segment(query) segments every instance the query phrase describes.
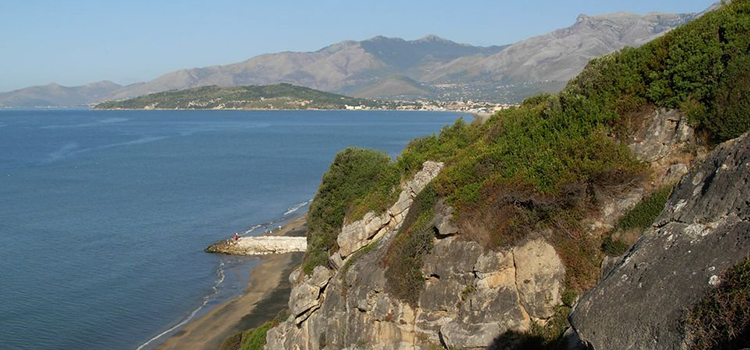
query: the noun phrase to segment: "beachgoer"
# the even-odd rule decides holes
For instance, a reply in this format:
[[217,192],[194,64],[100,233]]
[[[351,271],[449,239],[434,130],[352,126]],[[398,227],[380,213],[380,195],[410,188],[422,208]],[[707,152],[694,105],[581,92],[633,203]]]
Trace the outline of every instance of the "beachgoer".
[[236,231],[234,235],[234,240],[237,241],[238,239],[238,234]]

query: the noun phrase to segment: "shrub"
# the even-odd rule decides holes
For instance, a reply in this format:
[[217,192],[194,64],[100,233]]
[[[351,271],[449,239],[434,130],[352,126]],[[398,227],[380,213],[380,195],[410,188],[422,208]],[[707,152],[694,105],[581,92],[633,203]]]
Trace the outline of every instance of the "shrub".
[[728,64],[726,71],[722,76],[715,94],[714,107],[714,118],[709,119],[704,116],[706,127],[711,133],[714,141],[719,142],[738,137],[750,128],[750,83],[750,54],[745,54],[734,59]]
[[718,287],[712,290],[696,305],[689,311],[686,321],[686,329],[691,339],[691,349],[699,350],[708,349],[723,350],[738,349],[750,347],[750,258],[745,261],[729,269],[722,274],[721,283]]
[[425,282],[422,271],[423,257],[432,251],[434,236],[432,221],[435,214],[434,207],[437,202],[437,196],[433,186],[428,185],[415,199],[403,224],[402,228],[394,239],[390,246],[385,259],[386,267],[385,275],[386,279],[386,286],[388,293],[403,301],[416,306]]
[[272,328],[277,326],[281,322],[288,317],[288,310],[282,310],[274,319],[259,326],[243,332],[238,333],[224,340],[219,349],[222,350],[263,350],[266,343],[267,332]]
[[266,343],[266,336],[268,331],[275,326],[272,322],[268,322],[258,327],[243,333],[243,344],[240,350],[263,350]]
[[609,234],[605,235],[601,245],[601,249],[606,255],[614,257],[620,256],[627,252],[630,247],[630,245],[620,240],[613,237],[611,231]]
[[567,319],[570,309],[568,306],[559,306],[555,308],[555,313],[547,322],[543,327],[535,322],[532,323],[532,329],[531,333],[541,338],[544,345],[543,349],[564,349],[564,342],[562,335],[569,326]]
[[663,210],[674,188],[674,184],[669,184],[659,189],[641,201],[618,220],[618,222],[615,226],[615,231],[637,230],[641,231],[649,227]]
[[576,291],[568,289],[562,294],[562,298],[563,305],[567,306],[568,307],[573,307],[578,297],[578,293]]
[[369,150],[350,148],[338,153],[328,171],[324,176],[317,193],[310,206],[310,210],[307,221],[308,227],[308,250],[303,266],[306,273],[311,273],[314,267],[327,264],[329,252],[338,249],[336,239],[343,224],[347,212],[359,201],[373,191],[376,186],[384,187],[395,186],[392,179],[390,157],[385,153]]

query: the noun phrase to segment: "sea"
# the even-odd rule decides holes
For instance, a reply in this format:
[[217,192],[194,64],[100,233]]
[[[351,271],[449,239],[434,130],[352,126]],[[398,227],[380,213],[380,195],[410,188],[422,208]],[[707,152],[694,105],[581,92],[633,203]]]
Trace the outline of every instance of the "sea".
[[249,270],[258,266],[258,258],[225,256],[203,253],[207,245],[235,234],[254,235],[273,228],[305,212],[335,154],[346,147],[374,148],[396,157],[412,138],[433,134],[462,116],[456,113],[377,111],[97,111],[80,109],[38,110],[0,110],[0,349],[100,349],[117,350],[150,349],[212,307],[238,296],[246,286]]

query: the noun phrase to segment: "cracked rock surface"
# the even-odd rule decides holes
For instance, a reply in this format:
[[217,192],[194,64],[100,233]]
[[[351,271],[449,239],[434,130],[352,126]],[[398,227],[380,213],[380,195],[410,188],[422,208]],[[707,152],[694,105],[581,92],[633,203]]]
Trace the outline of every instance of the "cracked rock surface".
[[571,316],[572,325],[582,340],[595,349],[679,349],[684,347],[689,337],[682,329],[682,323],[687,309],[702,298],[719,280],[722,271],[746,259],[750,252],[750,151],[750,136],[746,134],[717,147],[702,163],[696,166],[680,181],[662,213],[631,250],[603,279],[578,302]]

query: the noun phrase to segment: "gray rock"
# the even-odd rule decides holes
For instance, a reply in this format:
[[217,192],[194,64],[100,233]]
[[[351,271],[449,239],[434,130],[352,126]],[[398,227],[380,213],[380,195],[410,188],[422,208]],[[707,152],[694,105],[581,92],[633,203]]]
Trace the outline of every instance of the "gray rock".
[[664,178],[663,182],[667,184],[671,183],[675,183],[679,181],[684,175],[688,173],[688,165],[681,163],[671,165],[669,168],[668,168]]
[[436,215],[434,220],[438,235],[442,238],[454,235],[458,233],[459,229],[452,222],[454,208],[446,205],[443,200],[438,202],[436,210]]
[[487,348],[488,344],[491,344],[495,337],[501,333],[502,329],[497,323],[482,324],[476,325],[472,324],[463,326],[456,323],[450,323],[442,328],[440,333],[445,344],[450,348],[473,349],[482,349]]
[[629,143],[629,147],[641,160],[651,163],[658,161],[670,153],[670,150],[676,147],[684,148],[684,144],[694,142],[695,138],[693,129],[689,126],[687,121],[678,110],[673,110],[659,109],[654,113],[653,117],[645,119],[647,124],[643,127],[638,128],[638,132],[632,136],[633,140]]
[[340,254],[337,252],[338,253],[334,253],[329,259],[329,261],[337,270],[341,268],[344,264],[343,260]]
[[739,138],[722,144],[681,180],[663,211],[653,225],[626,256],[599,284],[583,296],[575,306],[570,322],[582,340],[596,349],[680,349],[685,346],[687,337],[681,329],[686,310],[696,303],[713,287],[722,271],[746,259],[750,252],[750,194],[747,190],[750,179],[750,137],[746,134]]
[[370,238],[374,236],[381,228],[389,223],[390,217],[388,214],[378,215],[372,212],[367,212],[363,219],[344,226],[337,238],[337,242],[339,246],[339,254],[343,257],[349,256],[354,252],[360,249],[368,244]]
[[302,276],[300,268],[290,275],[290,281],[295,284],[292,289],[289,301],[289,307],[291,315],[299,317],[308,311],[317,307],[320,305],[319,297],[321,290],[326,286],[333,275],[332,271],[322,266],[319,266],[314,269],[312,276]]

